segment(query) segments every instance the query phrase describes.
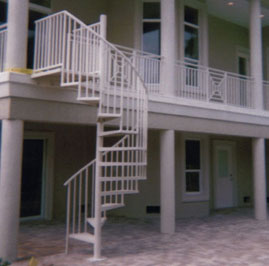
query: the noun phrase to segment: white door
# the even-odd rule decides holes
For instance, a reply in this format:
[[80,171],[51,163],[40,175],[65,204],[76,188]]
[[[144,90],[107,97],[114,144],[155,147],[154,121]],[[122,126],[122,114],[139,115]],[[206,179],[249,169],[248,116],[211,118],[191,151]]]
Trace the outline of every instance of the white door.
[[215,194],[215,208],[221,208],[236,207],[236,195],[235,190],[236,178],[234,168],[234,164],[235,160],[234,155],[234,143],[230,142],[214,142],[214,164]]

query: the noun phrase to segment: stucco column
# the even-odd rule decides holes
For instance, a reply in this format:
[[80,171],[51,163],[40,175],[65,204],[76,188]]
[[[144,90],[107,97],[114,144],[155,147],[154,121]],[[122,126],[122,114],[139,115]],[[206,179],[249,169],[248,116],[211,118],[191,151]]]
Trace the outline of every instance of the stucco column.
[[258,220],[266,220],[267,218],[267,213],[266,190],[266,179],[265,156],[265,140],[262,138],[254,138],[253,137],[252,142],[253,164],[254,198],[255,218]]
[[176,78],[175,71],[176,51],[177,44],[176,37],[176,13],[175,0],[161,0],[161,56],[163,57],[162,61],[161,76],[161,89],[164,94],[172,96],[175,94],[175,82]]
[[27,49],[28,27],[28,12],[29,0],[8,0],[8,24],[7,45],[6,64],[5,69],[15,68],[25,68],[27,60]]
[[2,120],[2,129],[1,152],[0,187],[0,257],[10,261],[15,260],[17,253],[17,239],[19,224],[20,198],[21,192],[21,168],[22,160],[23,138],[23,121],[19,120]]
[[160,176],[161,180],[160,184],[161,198],[161,233],[169,233],[171,234],[175,232],[175,130],[167,130],[161,132],[160,137]]
[[262,35],[261,16],[260,18],[261,13],[260,0],[250,0],[250,57],[250,63],[251,75],[254,80],[254,88],[253,92],[254,102],[254,107],[258,109],[264,109],[263,92],[263,79],[262,56]]

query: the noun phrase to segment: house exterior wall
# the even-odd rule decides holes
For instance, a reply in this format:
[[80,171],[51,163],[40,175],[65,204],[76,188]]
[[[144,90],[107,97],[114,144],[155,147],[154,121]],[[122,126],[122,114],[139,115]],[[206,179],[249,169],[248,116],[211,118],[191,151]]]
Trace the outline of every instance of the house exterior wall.
[[67,10],[68,11],[81,20],[85,23],[87,24],[91,24],[96,22],[99,21],[99,16],[102,14],[106,14],[107,12],[107,1],[105,0],[86,0],[88,1],[82,0],[71,1],[61,0],[52,0],[51,3],[51,7],[52,13],[58,12],[63,10]]
[[208,16],[209,46],[209,66],[215,68],[227,71],[238,73],[236,57],[238,48],[243,48],[249,50],[249,34],[247,29],[229,22],[220,19],[212,16]]
[[[176,193],[176,218],[197,217],[204,217],[214,210],[214,172],[213,141],[229,141],[235,143],[236,184],[237,206],[240,207],[253,207],[253,195],[252,162],[251,139],[247,138],[231,137],[216,135],[205,135],[201,134],[196,136],[205,137],[209,138],[209,144],[206,149],[208,149],[209,153],[210,168],[208,173],[210,194],[207,200],[200,200],[184,201],[183,198],[182,181],[183,175],[181,167],[182,163],[182,158],[181,154],[183,148],[181,144],[182,133],[178,132],[176,134],[176,160],[175,164],[176,170],[176,185],[175,189]],[[158,213],[146,213],[147,206],[160,206],[160,176],[159,165],[160,135],[160,131],[154,131],[149,131],[148,156],[148,180],[140,182],[139,187],[140,194],[135,197],[131,195],[126,197],[126,206],[123,208],[115,210],[108,215],[120,215],[135,218],[146,218],[158,216]],[[193,136],[193,134],[187,133],[183,134],[187,136]],[[269,164],[269,156],[267,156],[267,169]]]
[[29,123],[25,123],[25,131],[29,132],[47,132],[54,133],[54,152],[53,191],[53,195],[48,196],[53,198],[53,207],[52,219],[64,220],[66,216],[66,187],[62,184],[79,169],[95,158],[95,152],[96,130],[95,126],[79,126],[55,124],[37,123]]

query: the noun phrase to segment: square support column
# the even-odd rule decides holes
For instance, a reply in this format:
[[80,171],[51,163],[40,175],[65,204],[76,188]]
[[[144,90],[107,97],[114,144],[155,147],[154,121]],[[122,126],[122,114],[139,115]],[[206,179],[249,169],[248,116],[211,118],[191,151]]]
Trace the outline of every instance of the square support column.
[[266,178],[265,155],[265,140],[262,138],[254,138],[253,137],[252,142],[253,164],[254,198],[255,218],[258,220],[266,220],[267,218],[267,212],[266,189]]
[[161,180],[160,184],[161,198],[161,232],[164,233],[173,234],[175,231],[175,130],[167,130],[161,132],[160,139],[160,172]]
[[23,121],[19,120],[2,120],[1,156],[0,183],[0,234],[1,238],[0,243],[0,257],[6,260],[13,261],[17,255],[17,243],[19,224],[20,207],[21,185],[21,171],[22,161],[23,139]]

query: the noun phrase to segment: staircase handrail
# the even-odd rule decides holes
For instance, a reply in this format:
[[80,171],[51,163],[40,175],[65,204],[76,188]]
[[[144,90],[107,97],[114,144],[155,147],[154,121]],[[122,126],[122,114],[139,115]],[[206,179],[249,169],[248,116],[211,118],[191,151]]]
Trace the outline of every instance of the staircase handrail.
[[[88,168],[96,162],[96,159],[94,159],[91,161],[80,169],[80,170],[73,174],[64,184],[64,186],[66,186],[70,183],[82,172]],[[130,136],[128,135],[126,135],[122,138],[112,146],[110,147],[113,148],[118,147],[120,145]],[[108,154],[108,153],[112,151],[106,151],[102,152],[102,154],[103,156]]]
[[125,56],[123,52],[118,49],[115,45],[109,42],[99,34],[97,33],[88,26],[90,25],[87,25],[83,22],[77,18],[69,12],[66,10],[62,10],[64,11],[61,11],[35,21],[35,23],[37,23],[43,21],[44,21],[49,18],[55,17],[59,15],[64,14],[72,19],[84,29],[89,31],[94,35],[104,42],[107,45],[111,48],[118,52],[130,65],[131,67],[134,71],[142,84],[143,87],[147,95],[148,91],[147,88],[144,83],[142,78],[137,70],[133,65],[129,59]]

